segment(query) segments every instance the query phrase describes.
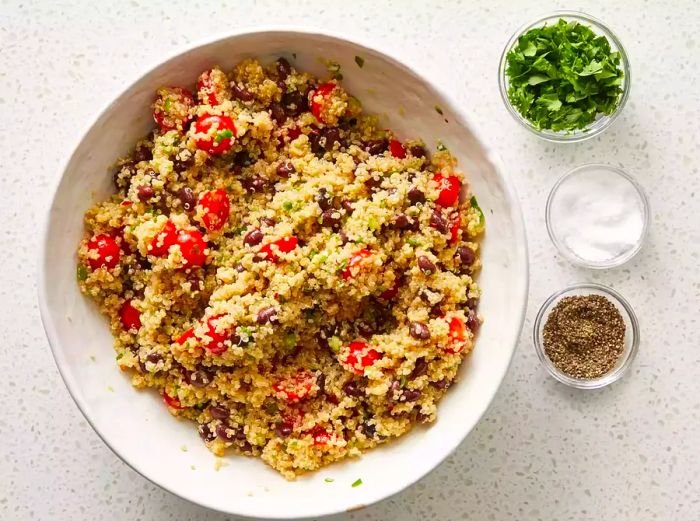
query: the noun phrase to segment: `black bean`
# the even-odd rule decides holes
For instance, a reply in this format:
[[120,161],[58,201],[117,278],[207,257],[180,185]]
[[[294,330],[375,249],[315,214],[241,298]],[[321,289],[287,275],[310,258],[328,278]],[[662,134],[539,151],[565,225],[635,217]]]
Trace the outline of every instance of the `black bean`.
[[476,310],[478,306],[479,302],[479,299],[474,297],[469,297],[471,298],[468,298],[466,303],[467,307],[471,310]]
[[215,433],[211,429],[208,424],[201,424],[198,429],[200,437],[206,442],[212,442],[216,437]]
[[131,178],[136,174],[136,170],[132,162],[122,165],[120,169],[115,172],[113,177],[113,181],[117,189],[124,188],[128,188],[131,182]]
[[244,238],[244,244],[251,246],[255,246],[261,243],[265,235],[258,229],[254,229],[248,232]]
[[203,282],[196,274],[192,274],[188,279],[189,284],[190,282],[190,287],[191,291],[201,291],[203,287]]
[[146,201],[150,199],[155,194],[154,190],[151,186],[147,185],[139,185],[137,188],[137,196],[140,201]]
[[476,259],[476,255],[474,251],[470,247],[466,246],[461,246],[456,249],[455,255],[457,259],[463,267],[468,267],[472,265]]
[[416,216],[410,223],[410,230],[413,231],[419,231],[420,229],[420,222],[418,218]]
[[393,228],[401,230],[409,228],[411,224],[409,218],[404,214],[398,214],[394,220],[393,224]]
[[288,116],[292,117],[296,117],[304,111],[305,105],[305,101],[302,93],[296,91],[290,92],[284,94],[282,98],[282,103]]
[[287,78],[291,72],[291,66],[288,61],[288,60],[281,56],[276,63],[276,67],[279,78],[283,80]]
[[322,142],[321,136],[318,131],[313,131],[308,134],[311,149],[314,154],[319,155],[324,152],[324,145],[325,141]]
[[447,219],[437,207],[433,212],[430,219],[430,225],[441,233],[446,234],[449,230],[449,223]]
[[241,273],[245,272],[246,270],[246,268],[240,263],[238,263],[235,267],[236,272]]
[[243,87],[241,87],[234,83],[232,83],[231,86],[232,95],[239,100],[245,102],[254,100],[254,95],[250,91]]
[[364,394],[363,390],[357,385],[357,383],[351,380],[351,381],[347,382],[343,387],[344,392],[349,396],[354,397],[359,397]]
[[227,407],[220,405],[213,405],[208,408],[210,416],[214,419],[223,420],[228,419],[230,415],[230,411]]
[[284,80],[280,79],[276,81],[276,84],[278,87],[283,93],[286,92],[286,83]]
[[341,240],[341,244],[344,245],[349,241],[349,239],[347,235],[344,231],[341,230],[339,234]]
[[276,322],[278,318],[277,316],[278,312],[274,306],[270,306],[265,308],[264,308],[258,312],[256,318],[256,322],[261,325],[270,323],[271,322]]
[[188,150],[184,149],[175,156],[173,160],[173,170],[177,173],[181,173],[189,168],[194,165],[195,161],[194,155]]
[[417,258],[417,263],[420,269],[426,274],[433,274],[436,270],[436,266],[426,255],[422,255]]
[[423,413],[419,411],[419,412],[416,413],[416,420],[420,423],[424,424],[430,422],[430,416]]
[[322,130],[323,145],[326,151],[332,151],[337,143],[342,147],[341,136],[340,130],[336,127],[327,127]]
[[402,393],[402,401],[411,402],[412,402],[416,401],[420,399],[422,395],[421,391],[417,390],[404,389]]
[[326,227],[330,227],[336,229],[340,226],[341,217],[337,210],[331,208],[322,212],[321,218],[321,222],[322,226]]
[[136,262],[140,269],[145,270],[147,270],[151,268],[151,262],[145,257],[143,257],[137,254],[136,261]]
[[287,117],[284,108],[281,104],[277,102],[273,102],[270,106],[270,111],[272,119],[277,123],[281,125],[286,121]]
[[421,190],[416,187],[411,187],[408,192],[407,196],[410,202],[414,204],[420,203],[424,203],[426,199],[424,194]]
[[387,149],[388,145],[388,141],[385,139],[379,139],[375,140],[370,140],[365,143],[365,149],[369,154],[374,155],[378,155],[382,153]]
[[363,426],[363,430],[366,436],[370,438],[374,438],[376,435],[376,427],[374,424],[364,423]]
[[467,326],[471,331],[475,333],[479,330],[481,324],[475,312],[471,311],[468,315],[467,320]]
[[443,311],[441,305],[437,304],[431,308],[430,312],[430,316],[434,318],[438,317],[443,315]]
[[146,361],[150,362],[153,364],[157,364],[164,359],[163,358],[159,353],[151,352],[153,353],[149,353],[146,357]]
[[253,159],[247,151],[243,150],[236,153],[233,158],[233,164],[242,167],[246,167],[253,163]]
[[383,179],[380,173],[371,173],[369,178],[365,182],[365,186],[372,190],[377,188],[382,184]]
[[293,431],[293,427],[287,423],[286,422],[282,422],[277,425],[276,430],[278,436],[284,438],[285,438],[291,435]]
[[189,379],[189,383],[195,387],[202,388],[208,386],[212,381],[212,376],[210,372],[206,370],[202,369],[192,373]]
[[321,210],[327,210],[331,208],[331,199],[328,194],[328,189],[321,187],[318,192],[317,191],[316,200]]
[[412,322],[409,327],[409,331],[411,336],[416,339],[422,340],[426,340],[430,338],[430,331],[428,327],[424,323],[420,322]]
[[346,213],[349,215],[353,214],[354,208],[353,203],[349,200],[345,199],[341,203],[342,208],[345,209]]
[[267,183],[265,179],[259,176],[254,177],[245,179],[243,183],[244,187],[248,193],[260,193],[264,191],[267,185]]
[[147,145],[141,143],[134,151],[133,156],[133,160],[136,162],[148,161],[152,159],[152,152],[151,148]]
[[319,393],[324,393],[325,391],[326,375],[322,373],[317,377],[316,383],[319,388]]
[[445,390],[446,389],[450,387],[451,383],[448,379],[444,378],[443,379],[435,382],[432,382],[432,385],[439,389]]
[[409,148],[409,150],[410,154],[415,157],[418,158],[422,158],[426,157],[427,154],[425,148],[421,145],[414,145]]
[[194,209],[197,202],[197,198],[192,189],[188,187],[183,187],[179,192],[178,196],[180,200],[185,211],[190,211]]
[[425,358],[421,357],[416,360],[414,368],[411,374],[411,378],[413,379],[417,378],[426,374],[428,370],[428,364]]
[[245,453],[251,453],[253,452],[253,448],[251,444],[248,442],[246,441],[242,443],[240,450]]
[[270,227],[273,227],[276,223],[277,222],[273,219],[268,217],[264,217],[260,218],[260,224],[263,225]]
[[296,171],[293,165],[289,160],[285,162],[281,162],[277,167],[276,171],[278,176],[284,178],[289,178],[292,173]]
[[228,442],[232,442],[236,439],[237,435],[237,431],[225,423],[221,423],[223,424],[218,425],[216,429],[216,433],[218,437],[224,441]]

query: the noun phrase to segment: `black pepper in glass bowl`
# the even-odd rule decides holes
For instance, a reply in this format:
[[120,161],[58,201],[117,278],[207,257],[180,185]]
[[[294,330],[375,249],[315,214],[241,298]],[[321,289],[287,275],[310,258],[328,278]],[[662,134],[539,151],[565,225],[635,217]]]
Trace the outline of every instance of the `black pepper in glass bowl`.
[[548,373],[560,382],[572,387],[582,389],[597,389],[608,385],[620,379],[630,367],[637,353],[640,337],[639,323],[631,306],[616,290],[594,283],[584,283],[571,286],[551,295],[541,307],[535,319],[533,337],[535,348],[539,358]]

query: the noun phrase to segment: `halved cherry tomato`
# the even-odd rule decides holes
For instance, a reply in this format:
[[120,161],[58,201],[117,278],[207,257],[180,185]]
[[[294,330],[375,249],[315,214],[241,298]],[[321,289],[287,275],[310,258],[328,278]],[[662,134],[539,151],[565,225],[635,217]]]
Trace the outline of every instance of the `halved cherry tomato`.
[[207,351],[214,355],[219,355],[225,352],[229,348],[224,342],[230,338],[230,333],[227,331],[217,331],[218,320],[225,315],[219,314],[208,318],[206,322],[207,329],[204,335],[208,338],[202,345]]
[[87,246],[90,253],[88,260],[90,267],[94,270],[104,267],[109,270],[113,269],[119,262],[120,258],[120,248],[112,236],[105,234],[99,234],[90,239]]
[[162,396],[164,403],[169,407],[178,410],[180,410],[184,408],[181,403],[177,397],[173,397],[169,395],[163,390]]
[[459,238],[459,234],[461,226],[461,213],[457,209],[450,217],[451,224],[450,227],[450,236],[449,243],[453,244],[457,242]]
[[351,368],[351,370],[357,374],[363,374],[366,367],[371,366],[376,361],[382,358],[381,354],[373,348],[369,348],[368,344],[364,342],[351,342],[347,349],[347,354],[342,362]]
[[127,331],[131,331],[133,332],[138,331],[142,325],[140,318],[140,311],[134,307],[131,300],[125,301],[120,310],[120,317],[122,324]]
[[313,437],[313,444],[316,446],[320,446],[327,445],[330,441],[332,436],[326,429],[320,425],[317,425],[307,432]]
[[211,191],[205,191],[200,197],[198,205],[204,209],[202,220],[207,230],[211,232],[220,230],[228,221],[230,209],[230,203],[227,192],[222,189],[218,189]]
[[163,133],[173,129],[183,130],[190,118],[189,113],[191,108],[195,105],[193,96],[189,90],[178,87],[165,87],[158,90],[156,99],[153,105],[153,117]]
[[313,387],[316,382],[316,375],[307,370],[302,369],[295,375],[275,383],[272,387],[275,392],[286,401],[290,403],[295,403],[300,401],[307,397],[311,396]]
[[372,256],[372,252],[366,249],[361,249],[354,254],[350,259],[346,268],[342,272],[342,277],[346,280],[358,273],[359,269],[359,266],[365,258]]
[[197,83],[197,92],[199,100],[203,103],[207,103],[212,106],[218,105],[225,101],[228,87],[228,80],[224,72],[217,68],[203,72],[200,76]]
[[168,256],[169,247],[177,243],[177,230],[174,223],[169,220],[167,220],[160,232],[152,239],[148,246],[149,253],[156,256]]
[[278,257],[274,250],[273,245],[280,252],[286,253],[290,252],[296,248],[298,244],[298,239],[292,235],[288,237],[285,237],[264,245],[260,248],[259,253],[264,255],[265,259],[274,262],[278,261]]
[[464,349],[466,341],[466,326],[457,316],[450,318],[449,325],[449,331],[448,335],[450,339],[450,344],[445,349],[445,351],[452,354],[461,352]]
[[458,201],[461,187],[461,183],[458,177],[452,175],[448,176],[445,176],[440,173],[438,173],[433,176],[433,180],[438,184],[439,192],[438,198],[436,200],[436,204],[443,207],[450,207],[455,205]]
[[188,339],[193,338],[195,337],[193,328],[190,328],[183,333],[181,335],[176,341],[179,345],[183,345]]
[[389,141],[389,149],[392,156],[397,158],[402,159],[406,157],[406,150],[402,143],[394,138]]
[[336,88],[336,84],[328,82],[319,85],[309,93],[309,105],[314,116],[320,121],[324,121],[322,117],[323,106],[327,98],[329,98],[332,91]]
[[231,148],[233,141],[237,134],[236,128],[231,118],[225,115],[216,115],[206,114],[199,117],[194,124],[196,147],[214,155],[222,154]]
[[208,246],[207,242],[203,239],[202,233],[193,227],[192,229],[182,229],[177,232],[176,244],[180,247],[181,254],[185,262],[183,268],[198,267],[204,265],[206,261],[207,255],[205,251]]

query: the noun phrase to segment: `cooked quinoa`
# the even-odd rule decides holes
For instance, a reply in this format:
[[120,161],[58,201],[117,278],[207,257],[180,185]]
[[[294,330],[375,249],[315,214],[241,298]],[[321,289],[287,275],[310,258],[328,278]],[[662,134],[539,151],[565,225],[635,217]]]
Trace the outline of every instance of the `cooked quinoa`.
[[131,154],[117,163],[114,196],[93,206],[85,215],[86,232],[78,250],[78,281],[83,292],[93,298],[110,321],[119,368],[130,373],[134,387],[156,389],[173,415],[194,421],[205,444],[217,455],[232,452],[258,457],[290,479],[405,434],[415,424],[435,421],[437,403],[453,382],[461,361],[471,350],[480,321],[476,314],[480,291],[472,278],[479,267],[478,240],[485,222],[474,197],[457,197],[467,181],[444,146],[429,157],[423,141],[399,141],[334,80],[322,82],[281,58],[267,68],[254,59],[241,62],[232,71],[208,70],[199,77],[194,95],[184,87],[159,88],[153,107],[156,130],[137,143]]

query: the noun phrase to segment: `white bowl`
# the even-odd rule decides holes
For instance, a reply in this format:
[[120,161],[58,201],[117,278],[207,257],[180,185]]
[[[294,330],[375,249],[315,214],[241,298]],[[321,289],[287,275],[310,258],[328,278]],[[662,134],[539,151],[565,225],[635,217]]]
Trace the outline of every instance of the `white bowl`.
[[[316,31],[284,28],[240,33],[199,45],[168,59],[138,79],[101,112],[69,158],[57,186],[47,220],[39,269],[39,302],[43,322],[58,367],[75,402],[104,442],[138,473],[176,495],[212,509],[238,515],[270,519],[315,517],[363,507],[401,491],[434,468],[459,445],[485,412],[507,371],[523,323],[528,281],[526,238],[519,204],[513,188],[491,153],[481,144],[459,107],[430,81],[397,60],[364,45]],[[257,459],[229,455],[226,466],[215,471],[215,459],[200,440],[193,424],[171,417],[155,392],[136,391],[117,367],[108,324],[91,301],[80,294],[76,281],[76,248],[83,232],[83,213],[95,202],[113,193],[110,165],[153,127],[149,106],[159,85],[191,85],[200,72],[217,63],[226,69],[247,56],[270,60],[283,54],[296,66],[323,76],[326,72],[319,56],[341,63],[345,87],[359,98],[368,111],[386,115],[383,124],[394,129],[400,138],[423,137],[432,149],[440,139],[459,159],[486,216],[487,230],[483,245],[483,269],[478,279],[484,291],[479,310],[485,319],[474,353],[463,363],[459,381],[440,403],[437,423],[429,427],[419,427],[401,439],[366,453],[362,458],[344,461],[290,483]],[[356,55],[365,59],[363,69],[355,65]],[[360,477],[362,486],[350,486]]]

